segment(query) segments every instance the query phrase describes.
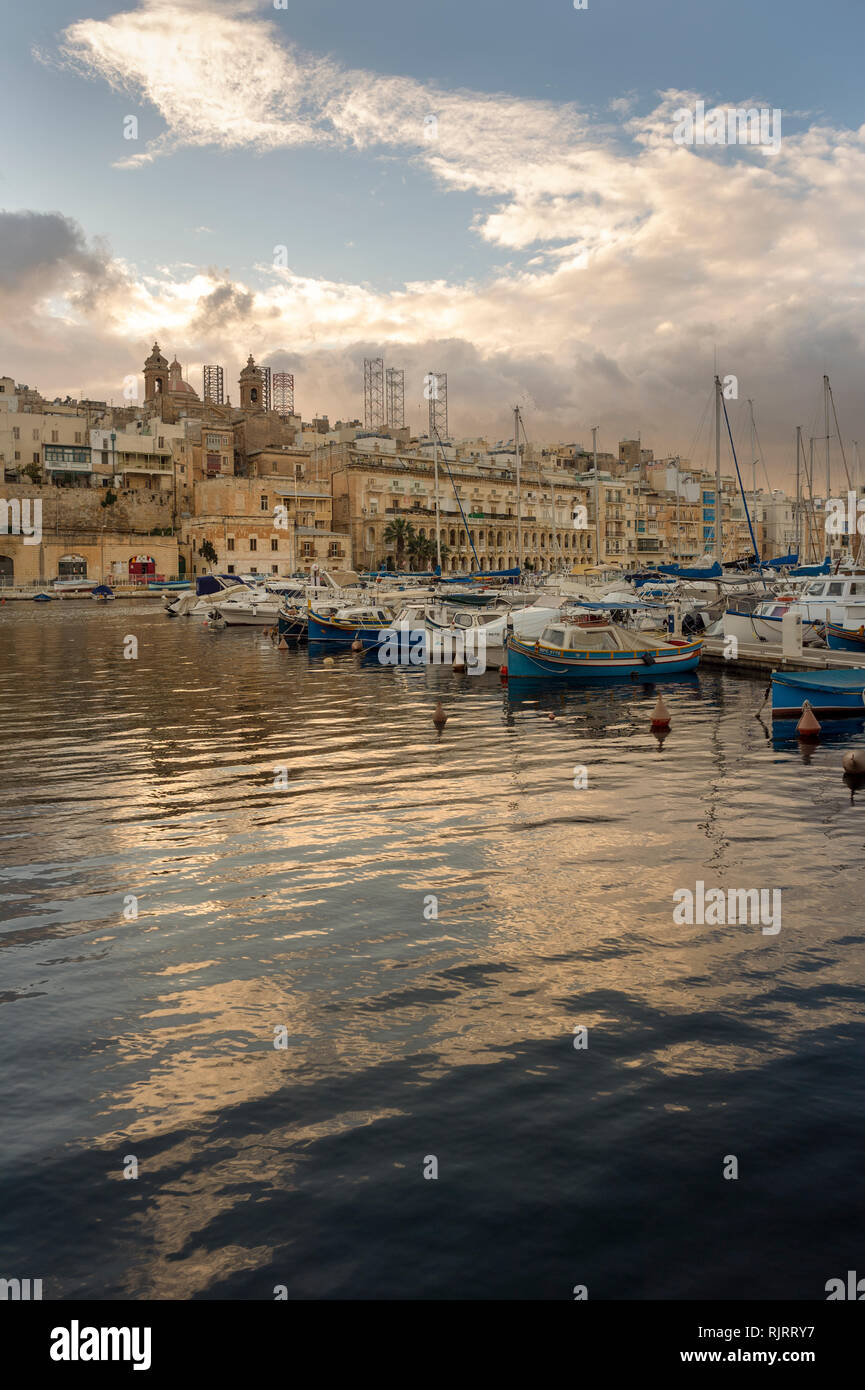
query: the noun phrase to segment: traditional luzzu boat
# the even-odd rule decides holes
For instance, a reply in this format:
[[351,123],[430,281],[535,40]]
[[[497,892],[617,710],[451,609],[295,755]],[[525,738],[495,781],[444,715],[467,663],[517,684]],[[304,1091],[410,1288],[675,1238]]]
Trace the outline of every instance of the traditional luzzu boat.
[[382,640],[381,633],[393,626],[393,616],[383,607],[349,607],[338,609],[333,615],[314,611],[310,605],[308,613],[308,642],[326,642],[347,645],[360,641],[365,649],[377,647]]
[[507,661],[509,677],[515,679],[525,678],[562,679],[584,682],[614,678],[655,680],[662,675],[677,674],[693,670],[699,663],[702,646],[701,638],[668,638],[658,633],[630,630],[601,617],[581,616],[575,619],[552,622],[535,642],[510,636],[507,643]]
[[308,638],[308,621],[307,612],[298,606],[283,603],[279,610],[277,629],[277,641],[285,641],[291,645],[295,645],[306,642]]
[[865,718],[865,667],[833,670],[773,672],[771,678],[772,718],[779,720],[799,720],[804,702],[808,701],[818,721],[840,720],[852,718]]
[[828,622],[825,629],[826,643],[831,650],[859,652],[865,654],[865,624],[860,625],[858,629],[852,629]]

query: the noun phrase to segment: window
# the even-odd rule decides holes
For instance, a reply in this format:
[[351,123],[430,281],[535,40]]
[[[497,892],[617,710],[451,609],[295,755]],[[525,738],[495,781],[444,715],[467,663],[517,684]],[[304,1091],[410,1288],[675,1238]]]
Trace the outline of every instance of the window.
[[32,437],[34,441],[38,442],[40,437],[39,429],[34,429],[32,432]]
[[14,440],[20,440],[20,427],[15,426],[12,431]]
[[82,438],[81,432],[75,432],[74,437],[74,444],[81,444]]
[[249,540],[249,548],[251,552],[257,551],[257,538],[252,536]]
[[279,543],[277,538],[271,538],[271,551],[275,552],[278,551],[278,547]]
[[[235,573],[235,568],[233,564],[229,564],[227,567],[227,571],[230,575]],[[233,543],[231,543],[229,547],[230,548]]]
[[271,574],[276,575],[278,574],[278,564],[271,564]]
[[54,443],[58,442],[58,431],[52,429],[51,434],[51,439]]
[[827,596],[833,595],[834,596],[842,595],[844,587],[842,583],[829,583],[827,590]]
[[251,566],[250,569],[250,573],[255,574],[259,573],[258,572],[257,567],[255,566]]
[[32,458],[33,464],[39,464],[40,460],[38,452],[34,452]]
[[267,495],[261,495],[260,500],[260,510],[265,511],[265,512],[269,510],[268,499]]
[[232,536],[227,539],[227,548],[230,552],[234,551],[235,547],[235,540]]

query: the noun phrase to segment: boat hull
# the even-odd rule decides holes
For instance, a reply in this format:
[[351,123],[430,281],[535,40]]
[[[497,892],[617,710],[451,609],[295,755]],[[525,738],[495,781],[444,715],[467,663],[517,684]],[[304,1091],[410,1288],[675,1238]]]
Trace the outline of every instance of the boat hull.
[[771,677],[772,717],[778,720],[798,720],[807,699],[818,721],[851,718],[862,718],[865,713],[865,667],[850,670],[819,672],[773,672]]
[[348,623],[326,618],[310,611],[308,619],[308,641],[313,642],[324,642],[348,645],[360,640],[365,649],[371,649],[378,646],[382,639],[383,625],[380,621],[370,626],[354,623]]
[[290,643],[302,643],[307,641],[307,621],[305,616],[286,616],[280,613],[277,626],[279,640],[284,640]]
[[596,651],[572,652],[562,655],[536,644],[523,643],[512,637],[507,642],[507,658],[508,674],[511,679],[555,679],[589,683],[596,681],[608,681],[612,678],[656,681],[660,676],[677,674],[694,670],[699,663],[703,640],[684,641],[678,648],[661,648],[644,651]]
[[846,629],[830,623],[826,629],[826,639],[828,647],[833,650],[856,652],[865,654],[865,625],[857,630]]

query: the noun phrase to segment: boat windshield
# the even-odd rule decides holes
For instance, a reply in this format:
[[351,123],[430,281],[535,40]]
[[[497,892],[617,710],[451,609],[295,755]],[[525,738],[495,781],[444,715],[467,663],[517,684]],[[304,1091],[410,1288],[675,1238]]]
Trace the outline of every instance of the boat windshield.
[[823,594],[825,586],[822,582],[818,584],[813,584],[809,585],[806,591],[807,596],[812,597],[817,597]]

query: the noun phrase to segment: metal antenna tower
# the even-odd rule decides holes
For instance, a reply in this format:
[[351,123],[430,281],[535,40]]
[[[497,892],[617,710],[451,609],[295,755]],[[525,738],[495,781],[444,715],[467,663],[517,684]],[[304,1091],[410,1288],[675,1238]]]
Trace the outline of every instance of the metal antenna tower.
[[405,389],[404,370],[393,368],[386,368],[386,412],[388,425],[393,428],[404,428]]
[[364,359],[364,418],[365,428],[369,430],[382,430],[385,425],[384,368],[383,358],[377,359]]
[[448,428],[447,373],[431,373],[427,375],[429,406],[429,432],[432,437],[437,432],[442,440],[447,440],[449,436]]

